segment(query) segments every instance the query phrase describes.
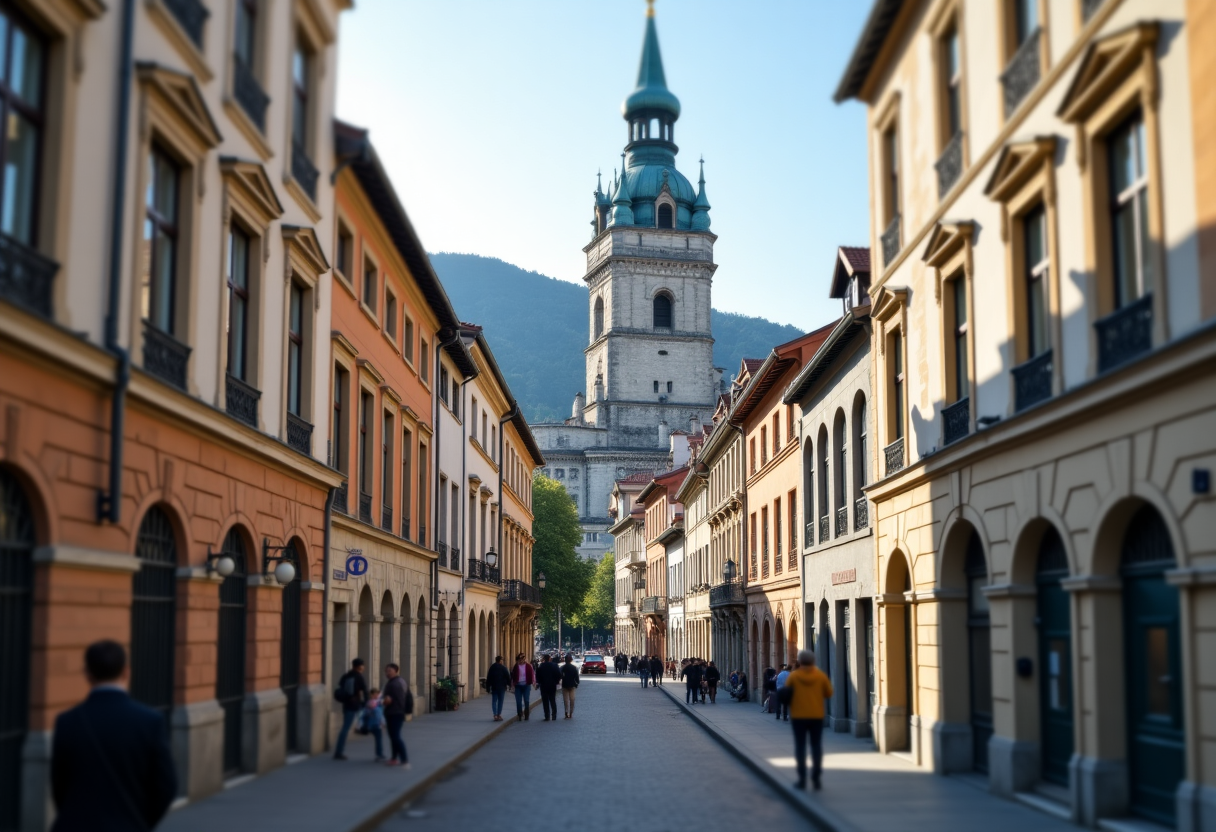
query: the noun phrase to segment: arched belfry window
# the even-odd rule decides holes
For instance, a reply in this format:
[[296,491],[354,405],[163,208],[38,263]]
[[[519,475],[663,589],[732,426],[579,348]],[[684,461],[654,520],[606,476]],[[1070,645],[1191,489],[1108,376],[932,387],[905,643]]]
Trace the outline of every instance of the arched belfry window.
[[604,305],[602,297],[597,297],[594,306],[593,338],[597,339],[603,334],[604,328]]
[[175,666],[176,574],[177,566],[176,538],[168,516],[160,507],[152,507],[144,517],[139,528],[135,553],[141,568],[134,574],[131,615],[130,692],[132,698],[159,711],[167,717],[173,705]]
[[672,301],[669,295],[665,294],[660,294],[655,297],[653,304],[653,326],[656,328],[672,328]]
[[673,213],[673,209],[671,205],[667,203],[663,203],[658,206],[657,217],[657,227],[662,228],[674,228]]

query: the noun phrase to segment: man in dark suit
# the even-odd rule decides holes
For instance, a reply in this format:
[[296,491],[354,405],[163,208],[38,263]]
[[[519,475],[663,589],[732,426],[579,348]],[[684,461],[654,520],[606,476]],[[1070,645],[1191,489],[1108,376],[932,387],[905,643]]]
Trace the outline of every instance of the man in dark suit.
[[536,671],[536,679],[540,689],[543,707],[545,714],[544,721],[556,720],[556,694],[557,688],[561,681],[561,672],[559,666],[546,654]]
[[85,672],[92,689],[85,702],[61,714],[56,720],[52,748],[51,787],[57,814],[51,832],[102,832],[144,832],[152,829],[162,820],[177,792],[177,779],[169,748],[167,722],[163,714],[134,701],[126,691],[126,650],[117,642],[106,640],[92,644],[85,650]]

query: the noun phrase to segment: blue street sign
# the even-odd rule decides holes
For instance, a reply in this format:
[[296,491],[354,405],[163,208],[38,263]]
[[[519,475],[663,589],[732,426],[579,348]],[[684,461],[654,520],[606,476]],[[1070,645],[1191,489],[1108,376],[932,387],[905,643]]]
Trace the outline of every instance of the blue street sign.
[[366,573],[368,568],[368,563],[367,559],[360,555],[351,555],[346,562],[347,573],[352,576],[360,576]]

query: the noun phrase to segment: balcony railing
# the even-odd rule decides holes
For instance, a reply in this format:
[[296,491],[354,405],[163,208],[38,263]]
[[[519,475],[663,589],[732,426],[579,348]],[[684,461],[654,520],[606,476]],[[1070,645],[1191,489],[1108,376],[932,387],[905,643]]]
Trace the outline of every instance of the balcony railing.
[[795,546],[791,545],[790,551],[788,553],[787,569],[792,572],[798,570],[799,556]]
[[1000,77],[1003,89],[1004,105],[1006,118],[1012,115],[1026,95],[1039,83],[1041,71],[1040,54],[1040,30],[1036,28],[1019,47]]
[[1095,322],[1098,344],[1098,371],[1103,372],[1121,365],[1149,351],[1152,346],[1152,325],[1153,317],[1152,294],[1150,293]]
[[841,506],[836,510],[835,517],[835,537],[841,537],[849,534],[848,521],[848,510],[847,506]]
[[211,12],[198,0],[162,0],[188,37],[201,49],[203,43],[203,28]]
[[819,518],[819,533],[818,537],[820,543],[824,543],[830,540],[830,515],[824,515]]
[[409,517],[402,517],[401,524],[400,535],[403,539],[408,540],[410,539],[411,521]]
[[854,530],[861,530],[869,527],[868,508],[868,500],[865,496],[857,498],[854,502]]
[[334,506],[334,510],[344,513],[349,513],[348,504],[348,483],[344,481],[335,489]]
[[358,518],[365,523],[372,523],[372,499],[371,495],[361,491],[359,494]]
[[962,152],[963,142],[963,133],[960,129],[949,141],[935,165],[938,179],[939,199],[944,198],[958,180],[962,172],[963,164]]
[[258,405],[261,393],[255,388],[230,374],[226,374],[225,411],[239,421],[256,428],[258,420]]
[[470,580],[474,580],[492,584],[500,584],[500,570],[496,567],[490,567],[484,560],[470,559],[468,562],[468,568],[467,575]]
[[317,169],[308,157],[306,149],[299,142],[293,142],[291,165],[291,172],[292,176],[311,200],[316,201],[316,185],[319,173]]
[[295,414],[288,412],[287,417],[287,442],[290,447],[306,455],[311,455],[311,438],[314,426]]
[[461,550],[455,546],[451,546],[449,554],[449,567],[454,570],[461,570]]
[[259,131],[265,132],[265,116],[269,101],[269,97],[265,92],[249,66],[239,57],[234,56],[234,67],[233,96],[242,109]]
[[1103,4],[1104,0],[1082,0],[1081,7],[1083,21],[1088,21],[1102,4]]
[[1053,352],[1048,350],[1011,369],[1014,382],[1014,395],[1015,411],[1020,411],[1051,397],[1052,391]]
[[393,529],[393,508],[387,505],[382,505],[381,522],[381,528],[387,532],[392,533]]
[[718,607],[745,604],[744,585],[739,581],[730,581],[713,586],[710,590],[709,604],[711,608]]
[[616,604],[615,611],[617,616],[626,617],[633,616],[636,612],[636,604],[631,600]]
[[900,214],[895,214],[881,236],[881,243],[884,268],[889,267],[901,249],[900,231]]
[[540,606],[541,602],[540,591],[531,585],[519,580],[510,579],[503,582],[503,589],[499,597],[500,601],[528,604]]
[[187,366],[191,348],[179,342],[172,336],[163,332],[148,321],[144,321],[143,332],[143,367],[149,373],[182,390],[186,388]]
[[445,541],[439,541],[436,545],[436,550],[438,554],[438,565],[446,569],[448,565],[448,548]]
[[943,442],[947,445],[967,436],[970,432],[970,402],[969,397],[965,397],[944,408],[942,412],[943,426]]
[[769,553],[769,549],[767,545],[765,545],[762,552],[761,571],[761,578],[768,578],[770,573]]
[[427,545],[426,528],[426,524],[422,523],[419,526],[418,538],[416,542],[420,545],[425,546]]
[[643,598],[641,610],[643,614],[652,614],[661,615],[667,611],[667,596],[647,596]]
[[805,524],[804,537],[804,546],[808,548],[813,546],[815,543],[815,525],[814,521],[810,521]]
[[901,470],[905,467],[904,455],[904,438],[901,438],[890,444],[884,449],[885,465],[885,474],[889,476]]
[[32,248],[0,232],[0,299],[19,305],[48,319],[53,317],[53,281],[59,266]]

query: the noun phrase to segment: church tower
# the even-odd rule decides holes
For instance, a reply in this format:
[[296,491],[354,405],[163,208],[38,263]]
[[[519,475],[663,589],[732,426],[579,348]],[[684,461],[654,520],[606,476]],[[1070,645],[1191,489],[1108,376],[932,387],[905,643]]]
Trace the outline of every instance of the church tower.
[[713,367],[713,341],[710,318],[714,234],[710,233],[709,203],[705,193],[703,162],[697,188],[676,167],[675,125],[680,115],[680,101],[667,87],[651,0],[648,5],[644,40],[636,87],[621,106],[628,130],[620,174],[615,173],[606,194],[596,186],[592,241],[586,248],[589,297],[589,344],[585,351],[587,392],[583,420],[609,431],[609,445],[620,448],[649,449],[668,445],[664,430],[686,429],[692,415],[709,422],[720,385],[721,373]]

